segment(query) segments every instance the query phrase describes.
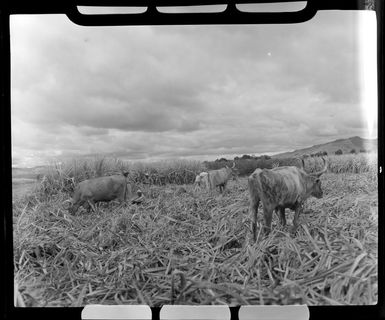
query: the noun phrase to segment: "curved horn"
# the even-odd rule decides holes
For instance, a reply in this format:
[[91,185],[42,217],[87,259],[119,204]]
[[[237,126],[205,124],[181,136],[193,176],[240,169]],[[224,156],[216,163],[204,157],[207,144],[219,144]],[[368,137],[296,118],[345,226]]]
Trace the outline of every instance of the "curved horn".
[[233,169],[235,168],[235,161],[233,161],[233,166],[230,168]]
[[306,171],[306,167],[304,166],[306,166],[304,157],[303,156],[299,159],[301,159],[302,168],[307,174],[311,174],[310,173],[307,169]]
[[322,159],[324,163],[324,167],[321,171],[311,174],[314,176],[320,177],[321,175],[327,171],[328,165],[328,164],[324,157],[322,157]]

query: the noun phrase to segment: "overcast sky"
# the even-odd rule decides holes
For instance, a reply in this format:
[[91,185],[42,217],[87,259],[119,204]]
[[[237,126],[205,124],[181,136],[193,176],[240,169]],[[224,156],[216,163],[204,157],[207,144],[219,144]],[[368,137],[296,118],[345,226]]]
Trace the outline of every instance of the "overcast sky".
[[363,57],[370,45],[367,29],[361,29],[364,16],[374,19],[374,12],[343,12],[335,11],[319,13],[308,23],[289,25],[225,26],[92,27],[76,26],[63,15],[11,16],[11,61],[12,152],[13,166],[31,166],[43,164],[52,158],[61,159],[90,155],[107,155],[129,160],[149,160],[189,158],[206,160],[245,154],[272,154],[357,135],[368,138],[377,138],[376,115],[368,111],[376,109],[375,86],[367,84],[375,69],[373,53],[370,59]]

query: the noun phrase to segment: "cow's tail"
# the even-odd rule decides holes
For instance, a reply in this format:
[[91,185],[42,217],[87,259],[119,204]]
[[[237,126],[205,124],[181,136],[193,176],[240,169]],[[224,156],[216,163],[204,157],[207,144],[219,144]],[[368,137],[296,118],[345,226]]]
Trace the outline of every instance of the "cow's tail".
[[305,168],[305,158],[303,155],[297,158],[298,160],[298,165],[295,165],[298,167],[303,170],[307,173],[309,173]]
[[256,201],[259,201],[259,197],[258,193],[259,189],[257,178],[255,176],[251,175],[248,179],[248,188],[250,196],[250,199],[252,203]]
[[[212,182],[213,176],[209,173],[211,172],[208,172],[207,177],[207,181],[209,190],[212,190],[213,189],[212,185],[213,187],[213,180]],[[215,186],[214,187],[215,189]]]
[[257,239],[257,224],[258,208],[260,200],[260,190],[261,192],[259,177],[258,175],[253,174],[248,178],[249,200],[250,200],[249,207],[249,212],[252,223],[251,227],[252,231],[253,239],[255,242]]
[[274,182],[273,183],[269,177],[270,171],[265,170],[267,171],[262,171],[259,176],[260,182],[260,187],[262,191],[263,189],[263,194],[269,198],[270,199],[274,199],[277,193],[276,186],[277,186]]

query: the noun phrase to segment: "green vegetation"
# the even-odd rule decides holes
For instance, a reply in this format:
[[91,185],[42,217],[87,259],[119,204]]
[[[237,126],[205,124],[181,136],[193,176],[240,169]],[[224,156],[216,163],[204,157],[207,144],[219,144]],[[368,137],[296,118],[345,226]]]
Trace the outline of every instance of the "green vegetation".
[[[38,191],[43,197],[62,192],[67,192],[71,193],[77,183],[86,179],[102,176],[116,174],[121,174],[124,172],[129,172],[129,180],[136,183],[148,182],[155,185],[174,184],[190,184],[194,182],[197,174],[206,169],[200,161],[182,160],[164,161],[144,163],[138,162],[126,162],[113,158],[105,158],[101,158],[74,160],[62,163],[57,163],[53,164],[47,168]],[[145,182],[145,174],[148,174],[148,178]]]
[[[273,230],[268,237],[254,244],[251,239],[251,220],[248,213],[248,195],[246,178],[230,181],[225,195],[196,189],[192,184],[195,174],[205,169],[200,162],[182,161],[130,164],[114,159],[94,159],[87,161],[75,161],[51,166],[35,190],[14,202],[13,212],[15,281],[18,287],[18,300],[27,306],[81,306],[94,303],[113,304],[148,304],[152,306],[167,304],[282,304],[305,303],[309,305],[376,304],[378,296],[377,262],[378,230],[377,167],[376,157],[365,154],[329,156],[329,172],[321,177],[324,193],[323,199],[308,199],[299,230],[295,236],[290,235],[292,212],[287,210],[288,224],[285,228],[279,225],[277,217],[273,218]],[[98,212],[89,214],[82,210],[75,216],[70,215],[63,207],[75,183],[86,178],[126,171],[130,171],[131,180],[137,179],[147,199],[140,205],[128,205],[121,207],[113,202],[99,205]],[[322,165],[321,158],[306,158],[307,171],[318,170]],[[142,174],[150,172],[154,178],[151,184],[143,184]],[[262,224],[261,207],[259,217]],[[157,175],[167,177],[162,180]]]
[[[377,173],[377,154],[360,154],[349,154],[324,156],[328,163],[328,171],[332,173],[354,173],[369,172],[373,174]],[[258,164],[264,168],[268,168],[268,164],[271,164],[275,162],[285,163],[285,158],[275,158],[265,157],[249,158],[244,156],[235,161],[240,176],[248,176],[257,168]],[[311,172],[317,171],[321,169],[323,165],[322,158],[322,153],[320,156],[310,157],[304,157],[306,171]],[[223,167],[226,165],[231,166],[233,161],[220,161],[206,162],[205,165],[209,170],[216,169]]]
[[344,152],[340,149],[339,148],[336,152],[335,150],[335,155],[342,155],[343,153]]

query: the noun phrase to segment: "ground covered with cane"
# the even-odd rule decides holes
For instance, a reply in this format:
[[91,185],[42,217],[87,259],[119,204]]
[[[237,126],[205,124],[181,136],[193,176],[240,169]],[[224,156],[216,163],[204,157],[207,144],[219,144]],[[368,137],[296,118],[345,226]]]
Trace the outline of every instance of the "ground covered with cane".
[[[351,305],[376,304],[378,291],[377,265],[378,227],[377,167],[375,163],[367,163],[355,156],[345,158],[329,156],[329,171],[321,177],[324,195],[322,199],[311,198],[306,201],[297,234],[290,234],[293,212],[287,209],[288,226],[282,227],[274,215],[272,233],[254,243],[252,239],[247,184],[247,176],[230,181],[224,194],[196,188],[192,183],[199,166],[190,162],[174,164],[163,169],[168,180],[164,183],[143,184],[137,181],[146,199],[139,205],[128,204],[123,205],[113,202],[99,205],[96,212],[79,211],[76,215],[69,214],[62,203],[69,198],[69,191],[88,167],[84,163],[82,167],[55,167],[32,189],[13,201],[14,269],[16,294],[24,306],[80,306],[97,303],[108,304],[147,304],[154,307],[169,304],[226,304],[230,305],[265,304]],[[104,162],[93,166],[106,175],[118,167],[115,162]],[[263,222],[261,206],[259,220]],[[149,169],[136,168],[137,172]]]

